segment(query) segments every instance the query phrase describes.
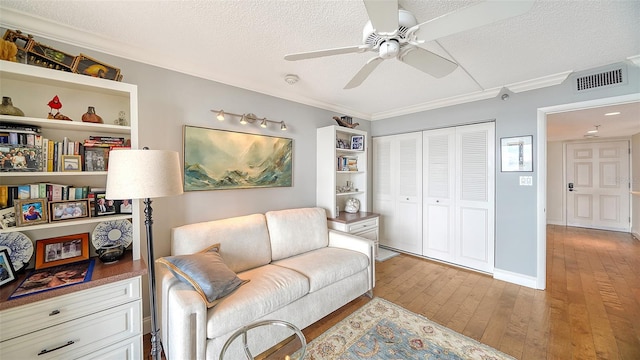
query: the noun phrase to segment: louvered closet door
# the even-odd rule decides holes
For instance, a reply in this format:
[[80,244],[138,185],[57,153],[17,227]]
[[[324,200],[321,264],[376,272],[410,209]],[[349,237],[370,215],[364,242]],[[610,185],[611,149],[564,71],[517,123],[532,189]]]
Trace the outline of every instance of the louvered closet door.
[[422,173],[422,133],[410,133],[406,134],[380,137],[373,138],[373,211],[380,214],[380,244],[402,251],[418,254],[422,254],[422,187],[421,183]]
[[486,272],[492,272],[494,261],[494,230],[495,136],[493,123],[480,124],[428,131],[423,132],[424,166],[423,184],[424,194],[423,246],[425,256]]
[[423,184],[424,199],[423,204],[423,211],[425,219],[423,223],[423,254],[428,257],[450,262],[455,260],[454,252],[455,186],[455,128],[447,128],[438,130],[426,131],[423,134],[424,163]]
[[493,272],[494,264],[494,209],[495,187],[495,142],[494,123],[485,123],[456,128],[456,210],[455,255],[457,264],[487,272]]

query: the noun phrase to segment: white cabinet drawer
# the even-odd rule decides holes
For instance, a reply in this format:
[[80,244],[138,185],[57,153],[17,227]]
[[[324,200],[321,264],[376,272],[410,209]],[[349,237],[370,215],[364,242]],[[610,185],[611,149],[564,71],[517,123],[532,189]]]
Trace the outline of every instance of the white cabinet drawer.
[[78,358],[78,360],[88,360],[92,359],[109,360],[137,360],[141,358],[140,355],[142,352],[142,335],[140,335],[121,342],[91,353],[85,356]]
[[372,228],[376,228],[378,227],[377,219],[378,218],[359,222],[347,225],[347,232],[352,233],[356,233],[367,230]]
[[88,316],[9,340],[0,343],[0,359],[36,359],[40,360],[59,359],[74,359],[82,357],[90,357],[97,351],[101,351],[106,347],[122,342],[133,337],[139,337],[141,333],[141,300],[122,305]]
[[128,279],[65,295],[60,296],[30,304],[8,309],[0,312],[0,342],[43,329],[91,314],[141,298],[141,280],[139,276]]

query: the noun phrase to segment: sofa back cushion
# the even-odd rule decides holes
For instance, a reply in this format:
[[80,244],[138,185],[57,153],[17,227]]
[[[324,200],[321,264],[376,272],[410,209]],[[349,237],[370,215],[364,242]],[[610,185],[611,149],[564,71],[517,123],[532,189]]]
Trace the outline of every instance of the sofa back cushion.
[[195,223],[173,228],[171,232],[171,255],[184,255],[198,252],[220,242],[220,254],[228,268],[237,273],[270,263],[271,259],[271,251],[268,232],[264,215],[260,214],[243,216],[206,222]]
[[273,261],[275,261],[320,248],[328,246],[328,232],[326,216],[326,211],[321,208],[302,208],[298,209],[291,209],[267,212],[265,215],[271,242],[271,256]]

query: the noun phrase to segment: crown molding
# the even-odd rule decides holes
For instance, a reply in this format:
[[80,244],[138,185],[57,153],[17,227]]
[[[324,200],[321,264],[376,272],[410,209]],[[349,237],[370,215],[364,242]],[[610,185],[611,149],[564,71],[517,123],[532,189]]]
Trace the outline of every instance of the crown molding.
[[564,72],[550,75],[534,79],[532,79],[521,82],[505,85],[506,88],[515,93],[533,90],[556,85],[561,84],[574,70]]
[[635,66],[640,67],[640,55],[634,55],[636,56],[631,56],[626,59],[631,62],[635,65]]
[[451,106],[470,102],[492,98],[496,97],[503,87],[498,87],[496,88],[488,89],[481,91],[451,97],[427,102],[403,108],[390,111],[380,112],[372,114],[371,119],[373,121],[415,113],[429,110]]

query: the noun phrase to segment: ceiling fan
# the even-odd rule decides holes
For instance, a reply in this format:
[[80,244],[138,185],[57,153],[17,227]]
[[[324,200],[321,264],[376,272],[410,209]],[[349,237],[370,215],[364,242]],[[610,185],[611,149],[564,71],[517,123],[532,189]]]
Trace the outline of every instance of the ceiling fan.
[[377,56],[370,59],[346,85],[343,89],[350,89],[359,86],[375,69],[384,60],[394,58],[434,77],[440,78],[449,74],[457,68],[457,64],[421,47],[428,42],[453,34],[465,31],[525,13],[531,8],[534,0],[512,1],[485,1],[457,10],[422,23],[418,23],[414,15],[409,11],[399,8],[397,0],[363,0],[369,19],[363,30],[363,45],[352,46],[285,55],[285,60],[292,61],[351,53],[361,53],[367,51],[378,52]]

